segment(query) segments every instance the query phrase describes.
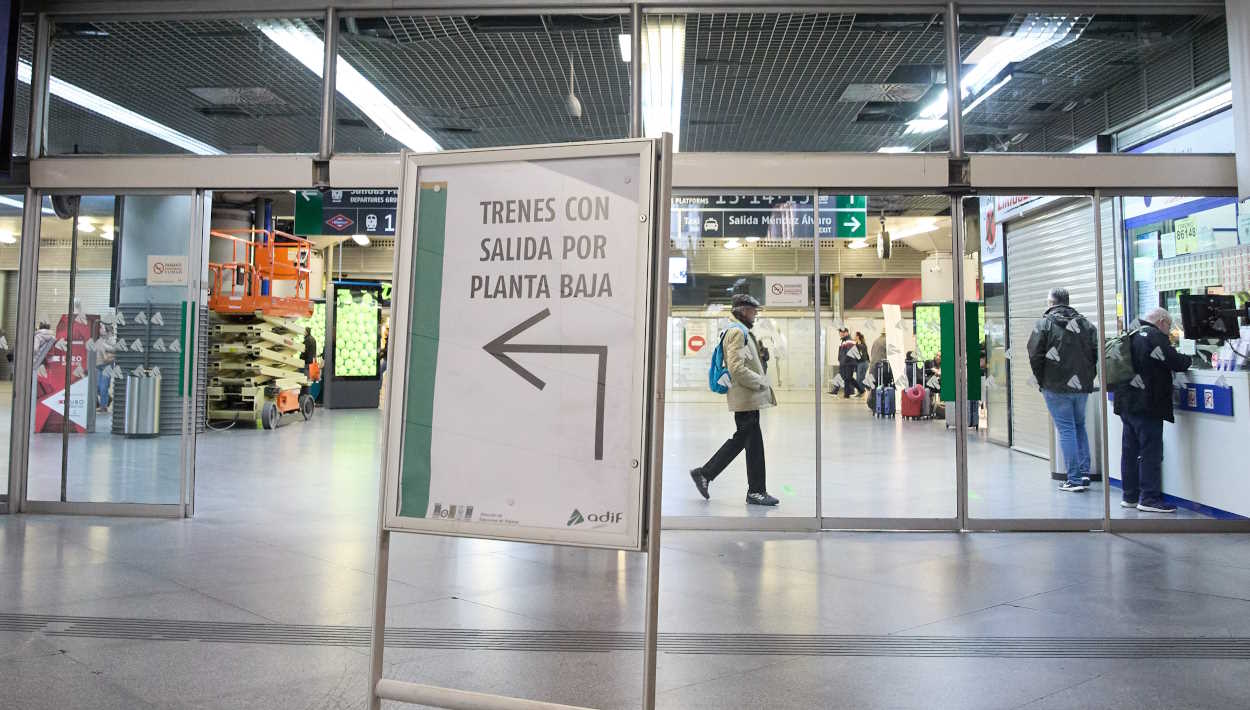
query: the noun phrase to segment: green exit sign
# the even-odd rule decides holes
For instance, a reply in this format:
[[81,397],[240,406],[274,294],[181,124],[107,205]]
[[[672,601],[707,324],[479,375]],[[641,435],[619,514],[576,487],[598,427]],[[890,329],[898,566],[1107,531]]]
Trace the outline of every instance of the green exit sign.
[[834,227],[833,231],[836,238],[858,239],[865,238],[867,233],[867,195],[834,195]]
[[852,210],[867,211],[867,195],[835,195],[835,209],[840,210]]

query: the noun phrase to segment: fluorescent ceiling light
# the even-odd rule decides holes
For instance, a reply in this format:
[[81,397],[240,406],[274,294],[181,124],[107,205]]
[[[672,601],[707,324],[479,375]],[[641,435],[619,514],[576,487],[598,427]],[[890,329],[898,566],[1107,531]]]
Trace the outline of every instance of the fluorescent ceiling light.
[[906,153],[913,152],[914,148],[907,146],[886,146],[879,148],[877,152],[882,153]]
[[967,115],[1012,80],[1013,75],[1009,74],[1001,80],[980,94],[968,105],[962,109],[961,115]]
[[370,238],[365,234],[356,234],[352,236],[352,240],[357,244],[361,246],[369,246],[370,242]]
[[104,239],[110,241],[114,241],[114,234],[112,230],[105,229],[101,231],[99,236]]
[[[1012,63],[1023,61],[1043,50],[1067,38],[1078,20],[1078,16],[1046,16],[1031,13],[1011,37],[986,37],[966,60],[974,66],[961,76],[960,89],[962,99],[975,94],[982,90]],[[948,91],[944,91],[920,112],[916,118],[909,122],[905,134],[934,132],[946,126]],[[981,95],[983,100],[1006,83],[1007,79]],[[960,113],[965,115],[980,102],[975,100],[971,105]]]
[[682,16],[661,18],[651,17],[645,18],[642,40],[642,109],[644,132],[647,137],[659,137],[666,132],[673,134],[673,151],[679,150],[682,93],[684,72],[685,20]]
[[[20,209],[24,209],[24,204],[23,200],[0,195],[0,205],[3,205]],[[42,208],[43,214],[51,215],[55,215],[55,210],[46,206]]]
[[95,232],[96,228],[92,223],[85,218],[79,218],[77,223],[79,231],[88,234]]
[[621,58],[624,63],[631,63],[632,45],[632,38],[630,34],[621,33],[617,35]]
[[756,236],[749,236],[745,238],[745,241],[752,244],[760,241],[762,237]]
[[[49,93],[104,117],[182,148],[192,153],[202,155],[223,155],[225,152],[79,87],[54,77],[49,77]],[[29,62],[21,60],[18,65],[18,79],[24,83],[31,84],[32,68]]]
[[847,244],[847,247],[851,249],[860,249],[867,248],[871,245],[864,239],[858,239]]
[[724,244],[724,248],[731,250],[739,248],[741,246],[740,242],[736,239],[728,239]]
[[919,235],[934,231],[938,228],[938,219],[926,219],[903,229],[889,233],[891,242],[905,238]]
[[[947,124],[946,118],[918,118],[908,122],[905,134],[922,133],[930,133],[944,128]],[[962,108],[961,115],[966,116],[991,96],[1012,80],[1014,76],[1010,74],[980,94],[969,104]],[[943,90],[941,103],[943,108],[946,104],[946,92]]]
[[[337,60],[335,81],[337,90],[383,131],[413,151],[422,152],[437,152],[442,147],[393,103],[372,83],[340,56]],[[301,22],[288,20],[261,20],[256,25],[267,37],[318,76],[323,76],[324,43]]]
[[0,230],[0,243],[7,244],[13,244],[17,242],[17,240],[13,232],[9,230]]

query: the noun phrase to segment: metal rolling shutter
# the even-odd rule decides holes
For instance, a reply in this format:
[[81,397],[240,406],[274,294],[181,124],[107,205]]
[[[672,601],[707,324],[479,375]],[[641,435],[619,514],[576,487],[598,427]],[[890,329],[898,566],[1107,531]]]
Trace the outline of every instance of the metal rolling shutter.
[[[1091,203],[1086,197],[1048,205],[1041,213],[1007,223],[1005,230],[1009,347],[1011,355],[1010,398],[1013,449],[1049,458],[1049,417],[1042,397],[1036,385],[1029,382],[1032,375],[1028,362],[1027,341],[1037,319],[1045,310],[1047,294],[1052,287],[1061,286],[1069,289],[1072,306],[1097,326],[1097,279]],[[1115,244],[1111,201],[1103,201],[1103,227],[1105,288],[1104,301],[1109,329],[1115,329]]]

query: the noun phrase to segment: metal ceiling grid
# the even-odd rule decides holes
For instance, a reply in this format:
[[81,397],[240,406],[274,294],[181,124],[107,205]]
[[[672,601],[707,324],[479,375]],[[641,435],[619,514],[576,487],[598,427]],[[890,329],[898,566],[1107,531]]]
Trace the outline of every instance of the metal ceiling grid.
[[[1133,18],[1097,16],[1079,39],[1062,46],[1050,48],[1013,67],[1013,81],[971,113],[965,125],[966,136],[982,136],[980,141],[970,140],[969,149],[1063,152],[1227,71],[1228,55],[1224,25],[1211,17],[1179,17],[1169,24],[1166,36],[1147,31],[1140,35],[1102,30],[1099,23],[1119,26]],[[1027,134],[1021,142],[1008,144],[1008,139],[1015,134]]]
[[1205,85],[1228,76],[1227,30],[1220,17],[1197,17],[1178,20],[1175,26],[1177,30],[1164,41],[1137,41],[1141,51],[1138,63],[1113,74],[1101,93],[1085,94],[1087,103],[1074,111],[1054,116],[1013,150],[1057,152],[1065,151],[1099,134],[1118,130],[1131,123],[1141,121],[1148,112]]
[[[320,78],[265,36],[249,19],[234,20],[170,20],[131,22],[98,22],[60,26],[52,40],[50,67],[52,75],[227,152],[314,152],[319,132],[321,91]],[[65,103],[54,100],[49,110],[49,153],[103,153],[182,152],[178,147],[162,142],[158,149],[136,144],[135,131],[96,114],[81,117],[78,110],[65,111]],[[236,106],[225,112],[189,91],[196,87],[269,89],[282,100],[276,107]],[[308,20],[304,25],[320,37],[319,24]]]
[[[29,117],[30,85],[17,80],[15,84],[14,99],[13,136],[12,154],[26,156]],[[34,42],[34,25],[30,23],[22,23],[19,28],[18,49],[18,59],[28,62],[32,61]]]
[[[621,138],[629,133],[630,71],[620,55],[618,35],[628,31],[628,17],[580,18],[576,23],[551,23],[540,17],[541,28],[523,24],[514,28],[495,26],[488,29],[475,25],[476,17],[384,17],[386,32],[371,35],[345,31],[340,37],[339,52],[445,149]],[[583,107],[581,118],[571,114],[565,102],[570,90],[570,62],[573,70],[573,92]],[[356,151],[355,138],[349,134],[336,142],[339,150]]]
[[898,66],[906,64],[943,65],[944,39],[938,17],[916,17],[920,30],[891,32],[858,28],[856,14],[692,14],[686,18],[686,45],[682,127],[682,149],[694,151],[843,151],[866,152],[897,142],[904,129],[903,124],[855,122],[865,103],[839,101],[850,83],[884,83]]

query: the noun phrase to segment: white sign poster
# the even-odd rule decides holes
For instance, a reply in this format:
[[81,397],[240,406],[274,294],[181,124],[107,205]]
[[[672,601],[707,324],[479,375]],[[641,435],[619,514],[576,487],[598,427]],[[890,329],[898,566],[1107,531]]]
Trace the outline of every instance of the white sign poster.
[[809,305],[808,296],[808,276],[765,276],[765,298],[764,305],[768,307],[804,307]]
[[905,367],[907,341],[909,333],[907,323],[902,317],[901,306],[894,304],[883,304],[882,309],[886,334],[887,359],[895,378],[896,388],[905,388],[907,381]]
[[705,319],[687,318],[685,322],[684,332],[685,350],[685,357],[709,357],[715,344],[709,342],[712,338],[709,327],[710,321]]
[[523,155],[570,155],[562,159],[513,159],[520,151],[494,151],[508,161],[481,152],[407,158],[403,202],[407,233],[416,237],[400,256],[395,313],[409,315],[396,325],[395,362],[406,363],[402,389],[387,399],[401,405],[389,410],[387,527],[447,534],[634,549],[642,545],[643,488],[647,461],[643,427],[647,408],[647,350],[652,337],[648,295],[655,254],[650,210],[655,162],[651,140],[588,146],[601,155],[579,158],[575,147],[536,149]]
[[146,281],[148,286],[185,286],[187,282],[187,256],[173,255],[147,255],[147,277]]
[[1001,223],[998,218],[996,201],[995,197],[980,197],[979,201],[980,205],[980,221],[981,259],[982,263],[989,263],[1003,257],[1003,231]]

